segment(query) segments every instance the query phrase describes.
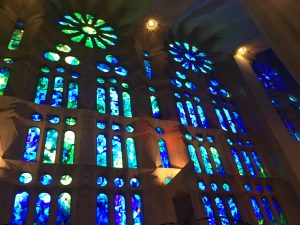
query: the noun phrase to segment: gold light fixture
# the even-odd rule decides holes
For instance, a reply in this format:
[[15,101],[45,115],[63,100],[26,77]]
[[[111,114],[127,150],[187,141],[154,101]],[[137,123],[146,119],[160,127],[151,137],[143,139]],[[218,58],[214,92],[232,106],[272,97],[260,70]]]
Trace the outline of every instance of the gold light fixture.
[[247,48],[242,46],[243,47],[238,48],[237,52],[236,53],[240,55],[244,55],[247,51]]
[[152,30],[156,29],[158,24],[156,20],[152,19],[149,19],[146,24],[146,26],[148,30]]

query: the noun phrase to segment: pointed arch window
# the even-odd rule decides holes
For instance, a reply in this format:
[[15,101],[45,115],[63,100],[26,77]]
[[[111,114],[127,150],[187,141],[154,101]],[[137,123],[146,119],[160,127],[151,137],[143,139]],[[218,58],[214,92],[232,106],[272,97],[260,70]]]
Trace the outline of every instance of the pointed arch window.
[[112,153],[113,167],[116,168],[123,168],[123,164],[122,151],[122,147],[121,138],[118,136],[113,136],[112,139]]
[[272,211],[272,210],[269,204],[267,199],[266,198],[262,198],[262,204],[265,211],[269,220],[272,223],[270,224],[277,225],[277,223]]
[[193,105],[190,101],[186,101],[186,103],[189,114],[192,126],[196,127],[200,127],[199,126],[195,112]]
[[62,164],[73,164],[74,162],[75,143],[75,133],[72,131],[66,131],[64,135],[63,150],[62,160]]
[[222,164],[221,159],[218,153],[218,150],[214,147],[210,147],[210,149],[212,156],[214,162],[216,167],[219,174],[225,174],[225,171]]
[[138,165],[137,164],[136,147],[135,144],[135,140],[132,138],[127,138],[126,141],[127,156],[128,160],[128,168],[137,168]]
[[51,196],[47,193],[43,193],[39,194],[37,199],[36,206],[35,220],[35,224],[46,225],[48,224],[48,221],[50,209]]
[[221,127],[224,131],[228,131],[227,126],[227,125],[220,110],[216,108],[215,111],[219,121]]
[[154,118],[159,119],[161,118],[160,114],[160,110],[158,100],[156,96],[152,95],[150,97],[151,108],[152,110],[152,114]]
[[63,99],[64,83],[64,78],[62,77],[55,77],[53,90],[52,95],[51,106],[57,107],[61,107]]
[[214,216],[214,213],[212,205],[208,197],[204,196],[203,195],[202,200],[203,204],[205,209],[206,215],[209,219],[208,218],[209,225],[214,225],[216,224],[216,220]]
[[183,104],[180,102],[178,102],[176,103],[180,119],[182,125],[186,125],[187,126],[188,124],[185,110]]
[[246,151],[243,151],[241,152],[244,159],[246,165],[251,176],[256,176],[256,174],[254,168],[248,155]]
[[11,50],[18,50],[24,33],[24,30],[21,28],[16,28],[13,32],[12,36],[8,45],[8,49]]
[[104,134],[99,134],[97,137],[97,164],[98,166],[102,166],[106,167],[107,165],[107,140]]
[[193,145],[189,144],[188,147],[189,154],[191,159],[193,162],[196,173],[200,173],[202,172],[199,161],[197,155],[195,147]]
[[56,220],[56,224],[61,224],[68,225],[70,224],[71,208],[71,196],[70,194],[65,192],[65,193],[60,194],[58,198],[57,215]]
[[105,114],[106,112],[106,101],[105,90],[106,89],[98,87],[100,88],[97,88],[97,111],[102,114]]
[[163,169],[164,168],[170,168],[171,166],[169,157],[168,152],[167,146],[165,140],[161,139],[159,139],[158,142],[158,146],[160,154],[161,161]]
[[258,224],[261,225],[266,225],[266,223],[262,213],[262,211],[257,201],[255,200],[257,199],[251,198],[250,197],[250,202],[255,215],[258,221]]
[[130,94],[127,92],[123,92],[122,95],[123,100],[123,104],[124,116],[127,117],[132,117],[131,99]]
[[19,192],[15,197],[13,208],[11,220],[11,224],[25,225],[28,208],[29,200],[29,195],[27,192],[23,191],[24,192]]
[[204,164],[205,170],[207,174],[213,174],[213,169],[211,164],[210,161],[206,148],[204,146],[200,146],[199,148],[202,159]]
[[119,116],[119,99],[117,91],[118,90],[114,87],[110,87],[110,109],[111,115],[118,116]]
[[40,129],[37,127],[31,127],[28,132],[26,140],[24,156],[23,155],[23,160],[26,161],[35,161],[37,156],[39,142],[40,136]]
[[140,225],[144,224],[143,220],[142,207],[142,200],[140,196],[141,195],[135,194],[131,196],[131,204],[132,212],[133,224],[136,225]]
[[233,149],[231,149],[232,155],[238,170],[239,174],[243,176],[244,176],[246,175],[245,171],[243,167],[243,165],[237,152],[238,151],[236,151]]
[[34,101],[34,103],[39,104],[46,104],[46,99],[48,90],[49,80],[47,77],[40,77],[38,80],[37,89]]
[[126,212],[126,208],[125,199],[123,195],[116,195],[114,200],[115,206],[115,214],[114,212],[115,218],[115,225],[126,225],[127,223]]
[[153,73],[150,61],[149,57],[150,59],[150,57],[149,53],[145,52],[144,53],[144,64],[146,75],[149,79],[152,79],[153,77]]
[[72,109],[76,109],[78,106],[78,84],[75,82],[70,82],[69,84],[68,93],[68,97],[67,108]]
[[43,159],[43,163],[47,163],[54,164],[55,162],[57,147],[58,135],[58,131],[54,129],[50,129],[52,130],[48,130],[46,134],[46,138],[44,150]]
[[96,224],[99,225],[108,225],[109,218],[108,217],[108,210],[109,212],[108,205],[108,198],[106,194],[102,193],[99,193],[97,197],[97,213]]

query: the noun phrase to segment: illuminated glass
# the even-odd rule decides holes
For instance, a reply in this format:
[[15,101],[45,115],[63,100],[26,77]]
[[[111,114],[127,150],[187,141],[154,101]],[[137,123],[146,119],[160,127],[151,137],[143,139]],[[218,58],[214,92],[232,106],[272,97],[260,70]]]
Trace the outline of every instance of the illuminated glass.
[[12,58],[4,58],[3,61],[4,63],[9,64],[13,64],[14,63],[14,59]]
[[97,69],[101,71],[102,72],[106,73],[110,72],[110,67],[107,65],[103,63],[99,63],[98,65],[97,63]]
[[239,174],[243,176],[247,175],[246,174],[239,156],[238,155],[238,154],[235,150],[231,149],[232,155],[238,170]]
[[121,131],[121,125],[117,123],[112,123],[111,128],[112,130],[117,132]]
[[97,123],[97,127],[102,130],[106,128],[106,122],[102,121],[98,121]]
[[71,51],[71,47],[69,45],[63,44],[58,44],[57,46],[56,44],[56,49],[59,51],[66,53],[72,52]]
[[153,117],[158,119],[162,116],[160,116],[160,112],[158,100],[156,96],[151,95],[150,98],[152,113]]
[[218,187],[216,183],[211,183],[211,185],[210,185],[212,190],[215,192],[219,191],[218,190]]
[[47,186],[51,184],[53,180],[52,176],[48,174],[44,174],[46,175],[42,175],[40,178],[40,183],[45,186]]
[[198,183],[198,188],[202,191],[204,191],[206,188],[206,186],[204,182],[200,181]]
[[103,114],[106,113],[106,104],[105,100],[106,102],[105,90],[102,88],[97,88],[97,102],[96,100],[97,106],[97,110],[98,112]]
[[272,225],[277,225],[277,223],[275,218],[272,212],[272,210],[269,204],[267,199],[266,198],[262,198],[262,204],[264,209],[266,213],[268,218]]
[[144,52],[144,64],[146,75],[149,79],[152,79],[153,77],[153,73],[151,65],[149,58],[149,54]]
[[101,187],[105,187],[108,183],[107,179],[105,177],[101,176],[97,178],[97,185],[99,185]]
[[57,212],[56,223],[58,225],[70,225],[71,206],[71,197],[69,193],[63,193],[59,195],[58,200]]
[[217,197],[215,199],[215,203],[218,210],[218,212],[220,219],[222,225],[230,225],[230,223],[227,216],[225,207],[223,202],[221,198]]
[[46,138],[44,151],[43,158],[43,163],[47,163],[54,164],[55,162],[57,146],[58,136],[58,131],[53,129],[49,130],[48,130],[46,134]]
[[46,102],[46,98],[48,89],[49,79],[46,77],[40,77],[38,80],[37,89],[34,101],[34,103],[39,104],[45,104]]
[[53,90],[52,97],[51,106],[57,107],[61,107],[63,99],[64,80],[64,78],[62,77],[55,77],[54,85]]
[[67,117],[66,120],[66,125],[72,126],[76,125],[77,121],[77,119],[72,117]]
[[119,116],[119,104],[118,95],[117,91],[115,87],[111,87],[110,90],[110,109],[111,115],[118,116]]
[[213,225],[217,224],[215,219],[213,210],[210,200],[207,198],[209,197],[203,196],[202,199],[203,204],[205,209],[206,215],[209,219],[208,220],[209,225]]
[[191,102],[190,101],[186,101],[186,103],[189,114],[191,122],[194,127],[199,127],[199,125],[197,121],[197,118],[195,113],[194,108]]
[[97,164],[98,166],[102,166],[106,167],[107,165],[107,141],[105,135],[101,134],[100,133],[97,137]]
[[256,176],[256,174],[251,162],[251,161],[248,155],[245,151],[243,151],[241,152],[244,159],[246,165],[251,176]]
[[74,163],[74,159],[75,143],[75,133],[72,131],[66,131],[64,135],[63,151],[62,160],[62,164],[72,164]]
[[204,165],[205,170],[207,174],[212,174],[214,173],[213,170],[212,166],[210,162],[210,161],[206,148],[204,146],[200,146],[199,148],[200,152]]
[[34,224],[45,225],[49,224],[48,223],[49,214],[50,210],[50,206],[51,196],[47,193],[40,193],[37,199],[36,206],[35,220]]
[[128,71],[124,68],[120,66],[116,67],[115,68],[115,73],[118,75],[123,76],[127,76],[128,75]]
[[186,139],[191,141],[192,139],[193,141],[193,138],[191,134],[189,133],[185,133],[185,135],[184,135]]
[[13,32],[12,36],[8,45],[8,49],[11,50],[17,50],[19,48],[24,32],[24,30],[20,29],[15,29]]
[[0,96],[3,96],[7,85],[10,74],[10,70],[8,68],[4,67],[3,67],[1,68],[0,69]]
[[63,175],[60,180],[60,183],[65,186],[70,185],[72,181],[72,177],[68,175]]
[[196,173],[200,173],[202,172],[199,161],[198,160],[198,159],[195,147],[193,145],[189,144],[188,147],[189,154],[191,159],[193,162]]
[[206,118],[202,107],[198,105],[197,108],[198,114],[200,118],[201,123],[204,128],[208,128],[208,124]]
[[32,180],[32,175],[29,173],[22,173],[19,178],[20,183],[25,184],[27,184],[31,182]]
[[28,209],[29,198],[29,194],[27,192],[23,191],[24,192],[19,192],[15,197],[13,209],[12,211],[11,224],[21,225],[25,225],[26,221],[26,217]]
[[123,179],[121,178],[115,178],[114,181],[115,188],[116,187],[120,188],[124,186],[124,184],[125,184]]
[[248,192],[252,192],[252,188],[249,184],[245,184],[244,186],[245,188]]
[[96,224],[99,225],[108,225],[108,220],[109,222],[108,215],[108,210],[109,212],[108,205],[108,198],[106,194],[100,193],[99,195],[98,193],[96,205],[97,207],[97,213]]
[[123,100],[123,104],[124,116],[127,117],[132,117],[131,101],[130,94],[126,92],[123,92],[122,95]]
[[225,131],[228,131],[226,123],[220,110],[219,109],[215,109],[216,114],[218,118],[221,128]]
[[118,136],[113,136],[112,139],[112,153],[113,167],[116,168],[123,168],[122,151],[121,142],[121,138]]
[[65,62],[70,65],[75,66],[79,65],[80,63],[79,59],[73,56],[68,56],[65,58]]
[[187,79],[187,76],[183,73],[179,71],[176,71],[176,76],[179,78],[184,80]]
[[126,132],[132,133],[133,131],[134,133],[134,127],[130,125],[127,125],[125,128]]
[[43,121],[42,120],[42,115],[38,113],[33,113],[31,117],[32,121],[37,122]]
[[68,97],[67,108],[72,109],[76,109],[78,105],[78,84],[74,82],[70,82],[69,84],[68,93]]
[[127,156],[128,162],[128,168],[137,168],[137,160],[136,151],[135,142],[133,138],[127,138],[126,141]]
[[259,155],[258,157],[257,153],[253,152],[251,152],[251,155],[256,166],[259,172],[262,177],[267,177],[267,176],[261,163],[259,159]]
[[163,169],[164,168],[170,168],[170,163],[167,147],[166,143],[163,139],[159,139],[158,142],[158,146],[160,154],[161,161]]
[[40,129],[37,127],[31,127],[28,132],[26,140],[25,149],[23,157],[24,162],[25,161],[35,161],[36,159],[38,149],[40,134]]
[[136,178],[132,178],[131,177],[130,182],[131,187],[136,188],[138,188],[140,184],[139,180]]
[[133,221],[133,225],[141,225],[145,223],[143,223],[142,206],[142,200],[139,194],[133,194],[131,198],[132,217]]
[[176,103],[178,111],[181,124],[185,125],[187,126],[188,124],[186,116],[185,110],[182,103],[180,102],[178,102]]
[[230,114],[229,110],[225,108],[223,108],[224,113],[227,119],[229,125],[233,133],[237,133],[236,127],[234,123]]
[[50,116],[48,120],[50,123],[54,124],[58,124],[60,121],[60,119],[58,115],[52,115],[54,116]]
[[51,71],[49,67],[45,66],[41,68],[41,72],[46,73],[50,73]]
[[210,147],[210,149],[212,156],[214,162],[216,167],[219,174],[225,174],[225,171],[222,165],[221,159],[216,148],[214,147]]
[[266,223],[264,218],[260,207],[258,203],[254,198],[250,198],[250,202],[255,215],[258,221],[258,224],[261,225],[266,225]]
[[222,186],[225,191],[228,192],[230,191],[230,186],[226,183],[224,183],[223,186]]
[[284,214],[282,209],[277,201],[278,200],[272,199],[272,202],[275,209],[282,225],[286,225],[288,224],[286,218],[286,216]]
[[165,180],[165,184],[168,185],[172,180],[172,178],[170,177],[166,177]]
[[54,52],[45,52],[44,54],[44,58],[50,61],[55,62],[59,61],[60,59],[60,55]]
[[114,201],[115,204],[114,209],[115,221],[115,225],[125,225],[127,224],[126,213],[126,206],[125,199],[123,195],[116,195]]
[[237,225],[239,220],[241,223],[241,218],[238,207],[237,206],[233,198],[232,197],[228,197],[228,198],[227,202],[230,210],[230,212],[233,218],[236,222]]
[[242,134],[246,134],[247,132],[244,125],[242,120],[240,116],[237,112],[233,112],[233,114],[238,124],[240,131],[241,129]]

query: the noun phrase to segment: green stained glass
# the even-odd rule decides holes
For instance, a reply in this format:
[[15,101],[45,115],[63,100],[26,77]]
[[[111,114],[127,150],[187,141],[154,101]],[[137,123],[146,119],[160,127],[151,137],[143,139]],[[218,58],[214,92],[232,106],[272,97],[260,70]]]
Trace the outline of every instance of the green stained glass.
[[78,84],[74,82],[70,82],[69,84],[68,95],[68,99],[67,108],[72,109],[76,109],[78,105]]
[[106,49],[106,46],[97,38],[94,39],[96,43],[99,48]]
[[94,17],[92,15],[88,14],[87,13],[86,18],[87,20],[89,25],[92,25],[93,23]]
[[133,138],[127,138],[126,141],[127,154],[128,162],[128,167],[131,168],[137,168],[137,160],[136,151],[135,142]]
[[25,30],[19,29],[15,29],[13,33],[10,41],[8,47],[9,50],[17,50],[19,48],[22,38],[24,31]]
[[13,64],[14,62],[15,61],[11,58],[4,58],[3,61],[4,63],[9,64]]
[[53,129],[47,131],[45,145],[43,159],[43,163],[48,163],[53,164],[55,163],[56,153],[57,148],[58,134],[57,130],[53,130]]
[[131,99],[129,93],[125,92],[122,93],[123,102],[124,116],[127,117],[132,117],[131,101]]
[[44,54],[44,58],[50,61],[56,62],[60,60],[60,58],[59,54],[55,53],[56,52],[52,52],[48,51],[50,52],[45,52]]
[[82,23],[85,23],[83,16],[79,13],[75,12],[74,14],[77,19]]
[[72,41],[77,42],[81,42],[82,40],[85,36],[84,34],[81,34],[77,36],[71,38]]
[[77,30],[63,29],[62,32],[66,34],[75,34],[80,32]]
[[87,37],[85,44],[86,47],[93,48],[94,46],[91,38],[89,37]]
[[72,180],[72,177],[68,175],[63,175],[60,180],[60,183],[65,186],[71,184]]
[[65,62],[70,65],[76,66],[80,64],[80,62],[78,58],[72,56],[68,56],[65,58]]
[[57,50],[62,52],[67,53],[71,52],[71,47],[65,44],[58,44],[56,47]]
[[105,21],[101,19],[98,19],[95,25],[95,27],[99,27],[105,24]]
[[106,81],[102,78],[97,78],[97,82],[100,84],[104,84],[105,82]]
[[114,42],[113,42],[110,40],[106,38],[102,37],[102,40],[108,44],[111,45],[115,45]]
[[128,87],[129,89],[129,85],[126,83],[122,83],[122,87],[127,89]]
[[66,124],[70,126],[72,126],[76,125],[77,121],[77,119],[76,118],[68,117],[66,119]]
[[45,73],[49,73],[50,72],[50,68],[46,66],[41,68],[41,72]]
[[36,93],[34,101],[34,103],[39,104],[44,104],[46,103],[46,99],[48,88],[49,79],[46,77],[40,77],[38,80],[37,90]]
[[62,164],[72,164],[74,163],[74,159],[75,143],[75,133],[72,131],[66,131],[64,136],[63,151],[62,160]]
[[97,33],[97,31],[93,28],[89,26],[84,26],[82,29],[84,32],[90,35],[96,35]]
[[1,68],[0,69],[0,96],[3,96],[7,85],[10,73],[10,70],[8,68],[4,67],[3,67]]
[[106,111],[106,102],[105,89],[103,88],[97,88],[97,100],[96,98],[97,110],[98,112],[104,114]]

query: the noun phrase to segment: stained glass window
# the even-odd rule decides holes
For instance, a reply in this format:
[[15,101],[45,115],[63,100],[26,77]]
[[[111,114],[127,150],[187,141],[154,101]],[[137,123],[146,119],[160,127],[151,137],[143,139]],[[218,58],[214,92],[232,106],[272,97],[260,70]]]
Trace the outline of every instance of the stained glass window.
[[3,67],[1,68],[0,69],[0,96],[3,96],[6,88],[6,84],[7,85],[10,74],[10,70],[8,68],[4,67]]
[[53,180],[52,176],[48,174],[44,174],[46,175],[42,175],[40,178],[40,183],[45,186],[47,186],[51,184]]
[[266,177],[267,176],[261,163],[259,159],[259,155],[258,157],[257,153],[253,152],[251,152],[252,157],[255,164],[259,172],[262,177]]
[[29,173],[22,173],[19,178],[20,183],[25,184],[27,184],[31,182],[32,180],[32,175]]
[[287,221],[282,209],[277,201],[278,200],[272,199],[272,202],[275,209],[282,225],[287,225]]
[[34,103],[39,104],[44,104],[46,103],[46,99],[48,88],[49,79],[46,77],[40,77],[38,80],[36,95],[34,101]]
[[217,197],[215,199],[215,203],[217,207],[219,215],[221,222],[222,225],[229,225],[230,223],[227,216],[225,207],[223,202],[221,198]]
[[116,195],[114,200],[115,206],[115,214],[114,212],[115,218],[115,225],[125,225],[127,224],[126,213],[126,208],[125,199],[123,195]]
[[158,100],[156,96],[152,95],[151,94],[150,98],[152,113],[153,117],[159,119],[160,117],[160,112]]
[[34,224],[45,225],[49,224],[48,223],[49,214],[50,210],[50,206],[51,196],[47,193],[42,193],[40,194],[39,195],[37,199],[36,205],[36,209],[35,220]]
[[74,163],[74,159],[75,143],[75,133],[72,131],[66,131],[64,135],[63,152],[62,159],[62,163],[65,164],[72,164]]
[[186,103],[189,114],[191,122],[194,127],[199,127],[199,125],[197,121],[197,118],[195,113],[194,108],[191,102],[190,101],[186,101]]
[[24,31],[23,29],[15,29],[13,32],[11,39],[9,43],[8,48],[10,50],[17,50],[19,48],[22,38]]
[[142,206],[142,201],[141,197],[138,194],[134,194],[131,198],[131,205],[132,211],[133,225],[142,225],[143,223]]
[[61,107],[63,99],[64,80],[64,78],[60,77],[55,77],[53,90],[52,97],[51,106],[57,107]]
[[127,138],[126,141],[127,156],[128,160],[128,168],[137,168],[137,160],[136,151],[135,142],[133,138]]
[[150,55],[148,54],[150,53],[144,52],[144,64],[146,75],[149,79],[152,79],[153,78],[153,74],[151,64],[149,58]]
[[51,164],[55,163],[56,153],[57,147],[58,135],[58,131],[53,129],[49,130],[48,130],[46,134],[46,138],[44,151],[43,158],[43,163],[51,163]]
[[131,101],[130,94],[126,92],[123,92],[122,95],[123,100],[123,104],[124,116],[127,117],[132,117]]
[[240,224],[238,222],[239,220],[241,223],[241,219],[238,207],[237,206],[234,199],[232,197],[228,197],[228,198],[227,202],[230,210],[230,212],[233,218],[236,222],[236,224]]
[[105,135],[101,134],[100,133],[97,137],[97,165],[100,166],[107,166],[107,141]]
[[27,192],[23,191],[24,192],[19,192],[15,197],[14,204],[12,212],[11,220],[11,224],[24,225],[25,225],[26,221],[26,217],[28,209],[29,198],[29,194]]
[[167,147],[166,143],[163,139],[159,139],[158,142],[158,146],[160,154],[161,161],[163,169],[164,168],[170,168],[170,163]]
[[210,147],[210,149],[212,156],[214,162],[216,167],[219,174],[225,174],[224,168],[223,168],[222,164],[221,159],[216,148],[214,147]]
[[37,127],[31,127],[28,132],[28,134],[26,140],[25,149],[23,159],[25,161],[35,161],[36,159],[38,149],[40,134],[40,129]]
[[229,125],[233,133],[237,133],[236,127],[233,121],[229,111],[227,108],[223,108],[224,113],[227,119]]
[[111,115],[118,116],[119,116],[119,104],[118,95],[117,91],[115,87],[111,87],[110,90],[110,105]]
[[106,194],[100,193],[97,197],[97,213],[96,224],[99,225],[108,225],[108,220],[109,222],[108,215],[108,210],[109,212],[108,205],[108,198]]
[[242,163],[239,156],[238,155],[238,154],[235,150],[231,149],[232,155],[238,170],[239,174],[244,176],[245,174],[246,176],[245,171],[243,167]]
[[119,136],[113,136],[112,139],[112,153],[113,167],[116,168],[123,168],[122,152],[121,139]]
[[228,131],[226,123],[220,110],[219,109],[215,109],[216,114],[218,118],[221,128],[225,131]]
[[261,225],[265,225],[266,223],[263,216],[261,209],[257,201],[253,198],[251,198],[250,201],[252,208],[256,217],[258,221],[258,224]]
[[74,109],[76,109],[78,105],[78,84],[74,82],[70,82],[69,84],[68,95],[68,99],[67,108]]
[[213,174],[213,170],[212,166],[210,162],[210,160],[205,147],[204,146],[200,146],[199,148],[202,159],[204,164],[205,170],[207,174]]
[[240,131],[241,129],[242,134],[246,134],[247,133],[244,125],[240,116],[237,112],[233,112],[233,114],[238,124]]
[[197,109],[199,116],[202,126],[202,127],[207,128],[208,128],[208,124],[204,113],[203,108],[199,105],[198,104]]
[[98,112],[103,114],[106,113],[106,101],[105,90],[102,88],[97,88],[97,102],[96,100],[97,106],[97,110]]
[[206,214],[206,216],[210,218],[208,219],[209,225],[213,225],[217,224],[215,219],[213,210],[210,200],[209,201],[208,197],[204,196],[203,195],[202,200],[205,210]]
[[185,110],[182,103],[181,102],[177,102],[177,107],[181,123],[182,124],[187,126],[188,124],[186,116]]
[[251,176],[256,176],[256,174],[251,162],[251,161],[248,155],[245,151],[240,152],[242,153],[245,163]]
[[190,157],[193,162],[195,169],[196,173],[200,173],[202,172],[201,170],[200,163],[199,163],[195,147],[193,145],[189,144],[188,146],[188,150],[190,155]]
[[277,225],[276,219],[275,218],[272,212],[272,210],[269,204],[267,199],[266,198],[262,198],[262,204],[264,208],[268,218],[272,225]]
[[58,200],[57,212],[56,223],[58,225],[70,225],[71,207],[71,197],[69,193],[63,193],[59,195]]

